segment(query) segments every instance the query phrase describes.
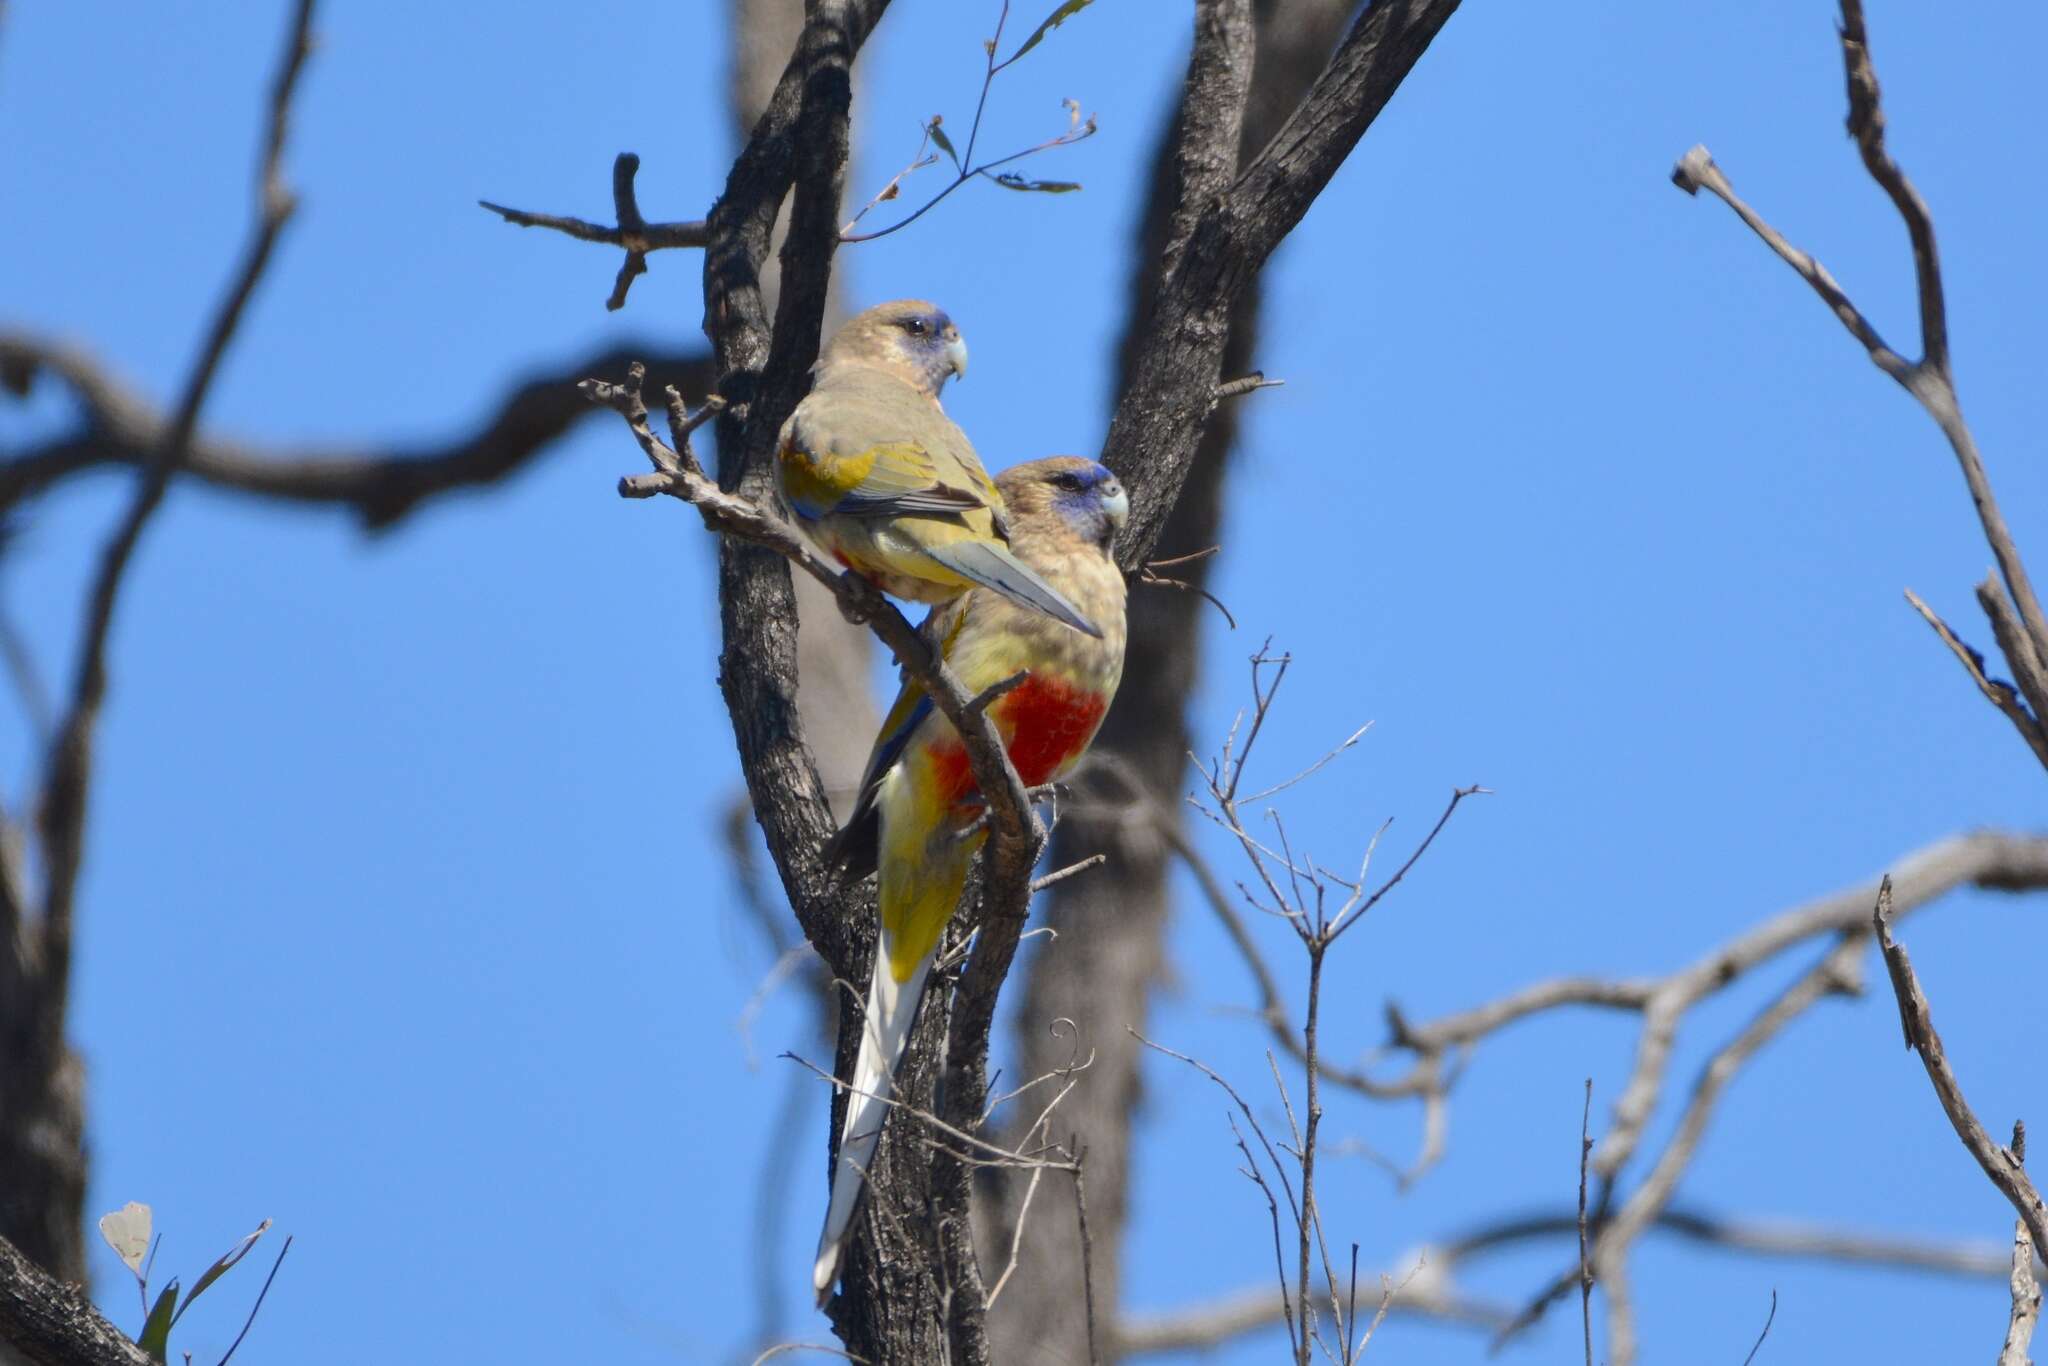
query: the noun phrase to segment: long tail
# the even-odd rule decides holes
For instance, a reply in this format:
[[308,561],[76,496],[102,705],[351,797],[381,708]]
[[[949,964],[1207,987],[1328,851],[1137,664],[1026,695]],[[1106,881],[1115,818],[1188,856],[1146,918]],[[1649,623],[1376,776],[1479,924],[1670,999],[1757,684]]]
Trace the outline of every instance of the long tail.
[[878,872],[880,935],[833,1177],[828,1213],[819,1242],[813,1282],[820,1306],[829,1299],[839,1263],[889,1109],[888,1100],[946,924],[956,908],[980,838],[941,832],[931,840],[935,819],[916,820],[917,783],[904,780],[900,769],[885,786],[882,799],[884,836]]
[[965,540],[935,547],[925,547],[925,553],[945,567],[974,582],[1098,639],[1103,635],[1100,629],[1078,610],[1064,596],[1002,546],[993,542]]
[[878,953],[875,973],[867,1000],[863,1033],[847,1103],[826,1221],[820,1238],[814,1270],[814,1289],[821,1307],[829,1297],[837,1274],[839,1260],[866,1182],[866,1172],[876,1150],[886,1117],[895,1069],[905,1050],[931,964],[930,957],[918,965],[908,982],[896,984],[884,954]]

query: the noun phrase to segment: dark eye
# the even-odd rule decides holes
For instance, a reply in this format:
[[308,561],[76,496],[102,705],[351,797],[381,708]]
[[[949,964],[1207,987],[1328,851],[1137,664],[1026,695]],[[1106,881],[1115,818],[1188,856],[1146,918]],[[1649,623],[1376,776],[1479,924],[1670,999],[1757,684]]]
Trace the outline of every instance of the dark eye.
[[1061,472],[1053,475],[1050,480],[1056,487],[1069,492],[1080,492],[1086,487],[1079,475],[1069,472]]
[[905,320],[902,325],[912,336],[923,336],[927,330],[927,325],[924,319],[917,317],[912,317]]

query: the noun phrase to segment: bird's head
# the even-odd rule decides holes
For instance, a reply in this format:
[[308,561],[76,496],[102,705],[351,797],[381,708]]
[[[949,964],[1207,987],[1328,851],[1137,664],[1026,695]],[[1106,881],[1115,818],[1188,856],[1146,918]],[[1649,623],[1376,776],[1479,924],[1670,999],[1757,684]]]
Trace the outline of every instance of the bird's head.
[[899,300],[875,306],[851,319],[838,331],[820,355],[820,366],[849,362],[878,366],[895,374],[935,399],[948,377],[964,377],[969,357],[957,326],[944,311],[923,300]]
[[1033,528],[1044,526],[1075,537],[1107,554],[1128,516],[1129,498],[1119,479],[1104,466],[1082,457],[1056,456],[1020,464],[1003,472],[996,480],[1013,528]]

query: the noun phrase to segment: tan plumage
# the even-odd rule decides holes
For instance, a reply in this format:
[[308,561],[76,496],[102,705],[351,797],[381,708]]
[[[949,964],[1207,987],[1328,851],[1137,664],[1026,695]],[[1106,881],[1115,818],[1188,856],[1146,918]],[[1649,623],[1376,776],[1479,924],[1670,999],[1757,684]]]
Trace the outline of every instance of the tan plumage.
[[1013,554],[1003,496],[984,469],[966,435],[941,409],[938,396],[945,380],[966,370],[966,348],[950,318],[926,301],[902,300],[871,308],[845,325],[822,351],[812,389],[784,425],[777,445],[781,493],[795,521],[827,554],[901,598],[940,604],[979,584],[1091,634],[1095,625]]

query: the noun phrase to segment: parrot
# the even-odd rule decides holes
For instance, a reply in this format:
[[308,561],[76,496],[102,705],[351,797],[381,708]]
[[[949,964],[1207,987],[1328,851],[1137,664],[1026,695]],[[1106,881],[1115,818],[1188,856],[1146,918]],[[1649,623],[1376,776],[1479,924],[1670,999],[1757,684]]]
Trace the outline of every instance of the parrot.
[[964,434],[939,405],[939,391],[949,375],[964,376],[968,353],[957,327],[944,311],[923,300],[898,300],[871,308],[848,321],[823,349],[813,372],[813,386],[780,430],[777,452],[781,500],[798,526],[831,558],[901,599],[934,604],[948,603],[972,587],[986,588],[1094,637],[1096,625],[1012,552],[1005,500]]
[[[907,677],[875,743],[854,811],[825,854],[850,877],[877,874],[879,937],[813,1281],[820,1304],[828,1299],[885,1117],[889,1093],[942,938],[986,831],[967,832],[983,809],[962,740],[921,687]],[[1012,546],[1021,560],[1089,615],[1101,634],[1088,634],[1025,608],[998,591],[979,587],[932,611],[921,629],[967,690],[977,693],[1024,670],[1028,677],[986,710],[1023,782],[1035,788],[1068,773],[1092,741],[1120,681],[1125,643],[1125,585],[1110,548],[1128,513],[1128,495],[1109,469],[1080,457],[1052,457],[1015,466],[996,480],[1011,518]]]

